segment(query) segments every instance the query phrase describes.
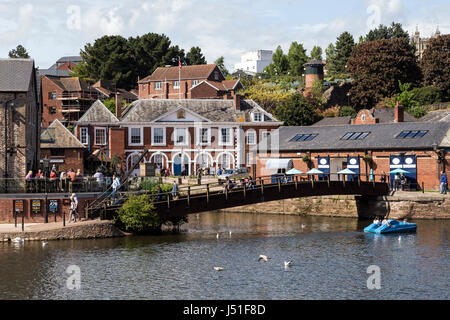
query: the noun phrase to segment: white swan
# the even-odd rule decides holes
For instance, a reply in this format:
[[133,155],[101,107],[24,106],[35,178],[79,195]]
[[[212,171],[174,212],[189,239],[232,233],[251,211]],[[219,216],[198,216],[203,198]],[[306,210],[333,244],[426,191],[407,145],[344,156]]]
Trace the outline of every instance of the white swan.
[[25,242],[23,241],[25,240],[19,237],[15,237],[17,238],[12,239],[12,242],[21,243]]
[[268,256],[264,255],[260,255],[258,259],[258,261],[263,260],[265,262],[267,262],[269,258]]
[[292,261],[284,261],[284,264],[285,268],[291,267],[292,263]]
[[43,241],[42,244],[43,248],[44,247],[49,243],[44,241]]
[[222,267],[214,267],[213,266],[214,270],[218,271],[222,271],[225,269]]
[[304,224],[302,224],[301,227],[303,229],[307,226]]
[[229,232],[229,236],[231,237],[232,233],[231,229]]
[[217,239],[219,239],[219,233],[217,233],[216,236]]

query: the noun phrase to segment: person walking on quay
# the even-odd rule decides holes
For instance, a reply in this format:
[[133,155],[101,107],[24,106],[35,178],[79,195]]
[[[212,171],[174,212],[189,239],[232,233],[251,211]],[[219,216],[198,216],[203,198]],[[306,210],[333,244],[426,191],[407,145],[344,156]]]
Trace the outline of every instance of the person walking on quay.
[[71,197],[70,198],[71,204],[70,208],[69,223],[70,223],[73,219],[75,224],[77,220],[76,221],[77,215],[79,220],[80,220],[80,217],[78,211],[78,199],[75,193],[72,193]]
[[445,171],[443,171],[441,172],[440,189],[440,194],[447,194],[448,182],[448,180]]
[[400,177],[399,173],[396,173],[394,179],[394,191],[395,191],[399,190],[400,182]]
[[405,190],[406,182],[406,178],[403,173],[401,173],[400,178],[401,190],[403,191]]
[[177,184],[175,180],[173,186],[171,193],[172,191],[172,196],[173,200],[177,200],[178,198],[179,193],[179,189]]

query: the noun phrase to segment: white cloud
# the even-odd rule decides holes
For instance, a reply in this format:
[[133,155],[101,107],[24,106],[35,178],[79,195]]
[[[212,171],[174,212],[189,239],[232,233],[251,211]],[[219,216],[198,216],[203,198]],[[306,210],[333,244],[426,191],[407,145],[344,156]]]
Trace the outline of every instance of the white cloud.
[[14,43],[18,41],[22,41],[22,38],[26,35],[30,28],[32,23],[34,11],[33,5],[29,3],[19,7],[18,11],[18,16],[17,23],[15,17],[17,13],[12,14],[8,15],[12,19],[5,19],[4,24],[9,26],[11,25],[15,26],[13,30],[8,30],[8,28],[4,28],[8,31],[0,33],[0,40],[9,43]]

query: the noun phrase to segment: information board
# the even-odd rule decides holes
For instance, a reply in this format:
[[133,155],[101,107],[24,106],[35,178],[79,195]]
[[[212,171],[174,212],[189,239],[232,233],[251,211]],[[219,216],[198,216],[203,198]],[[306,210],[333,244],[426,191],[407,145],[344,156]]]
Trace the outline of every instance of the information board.
[[58,212],[58,199],[49,199],[49,211],[53,213]]
[[43,202],[39,199],[32,199],[31,202],[31,213],[34,214],[40,214],[41,212],[41,202]]
[[14,211],[16,214],[23,213],[24,211],[24,201],[22,200],[13,200]]

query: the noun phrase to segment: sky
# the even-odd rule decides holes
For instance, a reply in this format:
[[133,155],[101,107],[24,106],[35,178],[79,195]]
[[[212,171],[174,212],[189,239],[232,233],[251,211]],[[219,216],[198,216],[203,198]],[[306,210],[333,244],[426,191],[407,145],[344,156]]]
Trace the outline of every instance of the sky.
[[323,0],[319,1],[303,0],[142,0],[82,0],[78,1],[58,0],[0,0],[0,58],[7,57],[9,51],[20,44],[25,47],[39,68],[48,68],[62,56],[79,55],[80,49],[104,35],[136,36],[151,32],[166,35],[176,45],[188,52],[192,46],[199,46],[209,63],[213,63],[219,56],[224,56],[226,69],[233,71],[235,64],[240,62],[241,53],[253,50],[275,50],[279,44],[286,54],[292,41],[304,44],[308,54],[315,45],[321,46],[323,50],[344,31],[350,32],[357,43],[359,37],[380,24],[389,25],[393,21],[401,23],[404,29],[412,35],[418,26],[422,37],[431,37],[438,26],[442,34],[450,33],[450,0]]

